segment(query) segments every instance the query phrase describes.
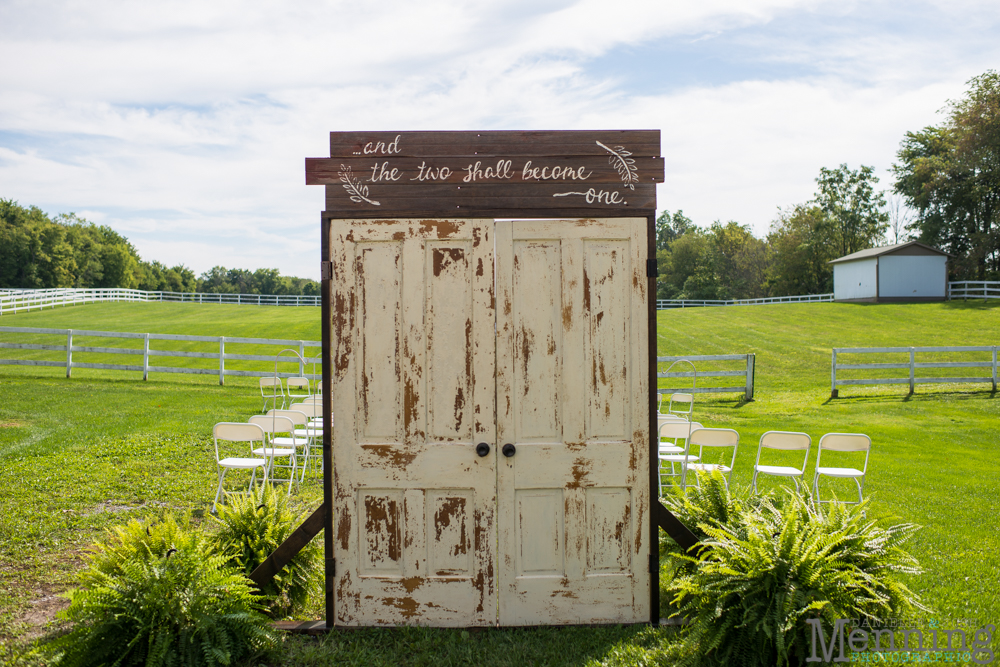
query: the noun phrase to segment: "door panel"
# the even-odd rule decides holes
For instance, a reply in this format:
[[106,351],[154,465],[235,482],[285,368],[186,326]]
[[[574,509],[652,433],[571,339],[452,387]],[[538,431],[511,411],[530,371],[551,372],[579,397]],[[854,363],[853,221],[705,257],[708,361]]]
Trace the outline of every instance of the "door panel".
[[502,625],[644,622],[649,618],[648,534],[645,515],[648,504],[648,410],[645,264],[646,228],[645,219],[497,222],[497,442],[514,444],[516,454],[498,459],[499,619]]
[[483,458],[474,451],[477,442],[495,443],[495,409],[492,220],[447,221],[376,220],[372,221],[336,221],[331,228],[331,256],[333,260],[333,368],[335,556],[337,560],[336,624],[357,626],[407,624],[446,626],[491,625],[496,621],[495,564],[496,448]]

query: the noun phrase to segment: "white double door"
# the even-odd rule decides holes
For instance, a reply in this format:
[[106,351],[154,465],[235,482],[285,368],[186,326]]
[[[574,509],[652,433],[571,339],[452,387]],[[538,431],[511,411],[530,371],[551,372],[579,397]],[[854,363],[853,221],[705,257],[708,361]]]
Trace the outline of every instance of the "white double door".
[[333,277],[332,315],[335,581],[336,624],[357,626],[413,624],[436,626],[515,625],[643,622],[649,619],[648,439],[646,219],[523,221],[463,220],[362,220],[333,222],[330,236]]

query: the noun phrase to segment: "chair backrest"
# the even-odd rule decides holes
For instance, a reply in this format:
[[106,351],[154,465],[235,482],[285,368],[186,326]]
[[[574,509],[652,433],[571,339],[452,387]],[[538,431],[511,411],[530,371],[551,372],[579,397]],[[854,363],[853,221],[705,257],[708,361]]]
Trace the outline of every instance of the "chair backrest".
[[219,452],[219,441],[248,442],[264,442],[265,436],[263,429],[259,425],[246,422],[222,422],[216,424],[213,428],[213,438],[217,463],[220,459]]
[[249,418],[248,423],[260,426],[265,433],[284,433],[291,432],[294,428],[294,422],[288,417],[272,414],[268,415],[256,415]]
[[218,440],[242,442],[261,441],[264,437],[264,433],[261,426],[247,422],[222,422],[216,424],[213,428],[213,437]]
[[311,401],[294,403],[289,406],[288,410],[294,410],[304,412],[308,418],[321,417],[323,412],[323,411],[321,402]]
[[808,450],[811,445],[811,439],[808,434],[800,432],[768,431],[761,436],[760,443],[760,447],[779,450]]
[[278,378],[271,376],[259,378],[259,384],[262,395],[283,395],[282,380]]
[[723,428],[699,428],[691,430],[690,438],[692,445],[698,445],[701,447],[736,447],[739,443],[739,433],[733,429]]
[[816,466],[820,467],[820,461],[823,450],[845,452],[865,452],[865,459],[862,473],[866,472],[867,464],[870,453],[871,443],[870,437],[864,434],[834,433],[828,433],[821,437],[818,448]]
[[829,433],[822,436],[819,443],[819,450],[844,451],[844,452],[861,451],[866,451],[870,449],[871,445],[871,440],[869,436],[863,434]]
[[658,432],[661,440],[667,439],[674,440],[680,438],[687,439],[694,428],[701,428],[701,424],[680,419],[666,420],[659,425]]
[[289,377],[286,381],[286,388],[290,394],[293,388],[302,389],[306,389],[306,394],[307,396],[311,386],[310,379],[303,377]]
[[292,421],[293,425],[304,425],[308,423],[308,417],[305,413],[298,410],[290,410],[272,409],[267,412],[267,416],[275,415],[288,418]]

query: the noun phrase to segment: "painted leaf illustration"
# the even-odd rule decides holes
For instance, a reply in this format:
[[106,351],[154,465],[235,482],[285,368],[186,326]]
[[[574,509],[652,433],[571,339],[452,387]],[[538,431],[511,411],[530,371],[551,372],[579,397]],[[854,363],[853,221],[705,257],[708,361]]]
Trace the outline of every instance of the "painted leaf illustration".
[[359,203],[363,201],[367,202],[378,207],[381,203],[368,198],[369,190],[368,186],[364,185],[356,175],[354,175],[351,167],[341,164],[341,169],[338,174],[343,184],[344,189],[348,192],[350,200]]
[[610,153],[609,162],[614,167],[621,177],[624,184],[629,188],[634,190],[634,185],[639,181],[637,172],[637,168],[634,158],[631,157],[632,153],[622,146],[618,146],[611,148],[599,141],[595,142]]

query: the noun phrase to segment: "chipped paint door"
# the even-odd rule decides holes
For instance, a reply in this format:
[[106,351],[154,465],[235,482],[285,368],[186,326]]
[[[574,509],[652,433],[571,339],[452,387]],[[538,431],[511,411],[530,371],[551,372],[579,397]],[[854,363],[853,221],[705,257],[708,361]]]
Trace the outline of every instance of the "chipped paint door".
[[500,625],[646,622],[649,618],[648,530],[646,514],[649,503],[646,309],[646,219],[604,219],[600,220],[497,222],[497,446],[514,445],[498,459],[498,571]]
[[[332,222],[330,237],[333,272],[332,347],[333,357],[334,489],[336,580],[336,624],[352,626],[411,624],[442,626],[490,625],[496,622],[495,557],[496,460],[494,407],[493,220],[356,220]],[[485,442],[492,448],[486,456],[477,455],[476,445]]]

